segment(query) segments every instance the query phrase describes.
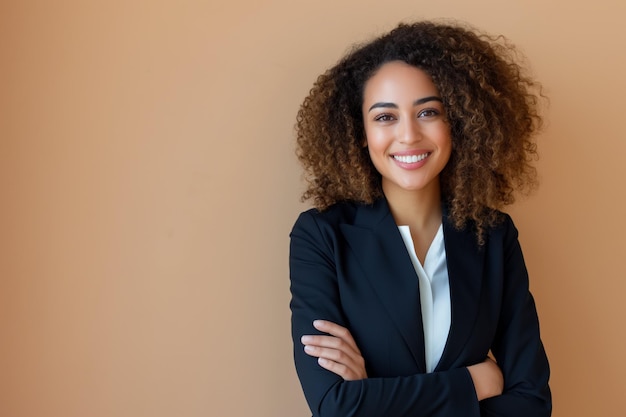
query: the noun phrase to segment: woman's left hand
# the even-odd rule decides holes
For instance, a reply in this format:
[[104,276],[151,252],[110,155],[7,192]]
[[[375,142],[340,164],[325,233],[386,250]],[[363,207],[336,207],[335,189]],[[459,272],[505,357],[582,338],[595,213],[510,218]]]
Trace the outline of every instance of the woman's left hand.
[[330,321],[322,320],[314,320],[313,325],[316,329],[330,335],[308,335],[302,336],[301,341],[307,354],[318,358],[318,362],[320,366],[340,376],[345,380],[357,380],[367,378],[364,360],[357,345],[348,329]]

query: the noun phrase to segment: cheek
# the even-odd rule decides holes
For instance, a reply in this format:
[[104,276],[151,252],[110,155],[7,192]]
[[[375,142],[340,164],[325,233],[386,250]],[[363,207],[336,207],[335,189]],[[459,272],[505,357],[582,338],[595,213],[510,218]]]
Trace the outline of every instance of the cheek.
[[367,146],[370,158],[376,163],[376,160],[379,160],[384,157],[385,152],[387,147],[383,141],[379,140],[375,137],[368,137]]
[[448,164],[451,158],[452,152],[452,142],[450,141],[448,141],[444,150],[444,157],[445,161],[444,164],[444,168]]
[[384,149],[381,150],[380,143],[368,137],[367,144],[367,149],[370,160],[374,166],[374,167],[379,174],[382,166],[382,162],[384,158]]
[[388,145],[388,141],[386,139],[386,135],[382,132],[378,130],[374,129],[366,130],[366,146],[370,149],[370,154],[376,152],[374,153],[384,152]]
[[441,146],[449,153],[451,153],[452,147],[452,141],[450,136],[444,136],[444,137],[442,140],[442,144]]
[[446,125],[446,128],[441,130],[438,136],[438,145],[441,150],[446,153],[448,158],[450,157],[452,150],[452,139],[451,134],[449,130]]

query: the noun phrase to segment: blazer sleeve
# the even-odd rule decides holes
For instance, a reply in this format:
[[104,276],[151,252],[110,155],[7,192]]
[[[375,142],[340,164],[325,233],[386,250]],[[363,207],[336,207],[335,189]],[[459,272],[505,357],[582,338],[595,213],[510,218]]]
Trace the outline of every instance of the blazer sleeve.
[[298,219],[291,233],[290,258],[292,333],[296,370],[309,406],[314,416],[361,417],[418,417],[422,416],[443,417],[480,417],[480,410],[472,380],[466,367],[441,372],[386,378],[370,378],[352,381],[345,381],[337,375],[320,367],[316,359],[305,354],[300,339],[304,334],[320,334],[312,325],[314,319],[325,319],[346,326],[346,321],[342,309],[336,266],[342,250],[335,235],[329,231],[326,223],[323,231],[318,222],[319,216],[305,211]]
[[548,383],[550,373],[548,360],[540,336],[539,322],[534,301],[529,289],[528,275],[518,238],[518,233],[510,217],[506,216],[503,239],[504,245],[504,275],[502,302],[499,323],[491,349],[504,376],[504,390],[502,395],[481,401],[481,415],[492,417],[498,416],[507,417],[547,417],[551,415],[552,406],[550,389]]

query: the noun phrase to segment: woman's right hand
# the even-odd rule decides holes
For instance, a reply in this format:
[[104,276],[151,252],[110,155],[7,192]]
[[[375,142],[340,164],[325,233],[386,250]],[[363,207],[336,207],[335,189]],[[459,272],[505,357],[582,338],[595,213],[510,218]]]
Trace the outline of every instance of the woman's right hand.
[[481,363],[467,367],[473,381],[477,396],[479,401],[488,398],[500,395],[502,394],[504,386],[503,374],[495,361],[488,357]]

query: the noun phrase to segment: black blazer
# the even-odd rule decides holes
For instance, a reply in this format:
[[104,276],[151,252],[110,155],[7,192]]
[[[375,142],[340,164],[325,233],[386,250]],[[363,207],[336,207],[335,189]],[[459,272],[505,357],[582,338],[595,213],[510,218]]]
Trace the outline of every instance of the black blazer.
[[[418,280],[405,246],[385,199],[380,199],[373,205],[340,203],[323,212],[312,209],[301,214],[291,231],[290,261],[292,332],[296,369],[309,406],[315,416],[365,417],[436,416],[440,417],[481,416],[531,417],[551,415],[551,396],[548,384],[549,366],[541,340],[535,305],[528,288],[528,278],[515,227],[508,215],[503,215],[505,221],[487,232],[485,245],[479,247],[474,229],[456,230],[449,221],[444,210],[443,227],[451,296],[451,328],[441,360],[433,373],[425,373],[424,344]],[[347,327],[351,332],[365,360],[368,379],[348,381],[318,366],[316,359],[305,354],[300,339],[303,334],[320,334],[312,325],[314,319],[326,319]],[[504,375],[504,395],[478,402],[467,366],[482,362],[491,348]]]

